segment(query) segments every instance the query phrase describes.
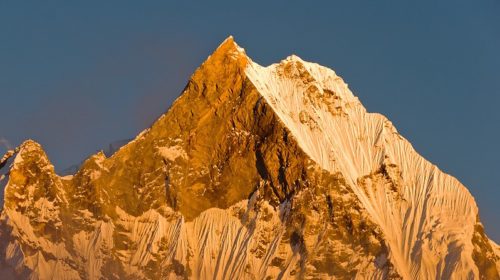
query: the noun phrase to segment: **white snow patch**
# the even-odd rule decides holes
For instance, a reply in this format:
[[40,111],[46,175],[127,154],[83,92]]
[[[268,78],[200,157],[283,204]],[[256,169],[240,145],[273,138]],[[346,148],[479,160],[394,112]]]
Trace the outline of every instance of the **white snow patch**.
[[160,147],[159,146],[158,151],[163,158],[170,161],[174,161],[178,158],[187,159],[188,157],[186,153],[182,147],[177,145],[174,146],[166,147]]

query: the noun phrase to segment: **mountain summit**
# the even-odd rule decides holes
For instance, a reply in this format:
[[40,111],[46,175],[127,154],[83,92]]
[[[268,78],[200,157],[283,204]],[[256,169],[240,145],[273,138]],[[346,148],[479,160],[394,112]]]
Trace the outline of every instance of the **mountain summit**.
[[485,235],[474,199],[461,183],[421,157],[384,116],[368,112],[334,71],[314,63],[307,62],[294,55],[267,67],[257,65],[229,36],[193,74],[179,98],[155,123],[109,157],[101,152],[88,158],[74,175],[58,176],[40,145],[30,140],[5,155],[0,162],[0,184],[4,189],[4,199],[0,222],[0,274],[13,279],[361,279],[500,279],[500,248]]

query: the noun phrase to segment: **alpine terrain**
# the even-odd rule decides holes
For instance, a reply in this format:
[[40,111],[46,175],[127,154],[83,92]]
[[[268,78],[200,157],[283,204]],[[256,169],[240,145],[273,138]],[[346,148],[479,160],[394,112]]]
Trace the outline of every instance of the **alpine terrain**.
[[460,182],[420,156],[383,115],[368,112],[334,71],[314,63],[306,62],[294,55],[267,67],[257,65],[229,36],[193,74],[183,92],[166,113],[134,139],[109,156],[101,152],[86,159],[74,175],[58,176],[41,146],[32,140],[27,140],[0,160],[0,175],[3,192],[3,206],[0,219],[0,279],[500,279],[500,248],[485,235],[474,198]]

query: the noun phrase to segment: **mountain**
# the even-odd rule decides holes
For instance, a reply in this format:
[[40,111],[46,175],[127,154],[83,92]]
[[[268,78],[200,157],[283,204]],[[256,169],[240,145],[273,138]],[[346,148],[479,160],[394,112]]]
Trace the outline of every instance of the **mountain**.
[[229,36],[195,72],[180,96],[168,111],[151,126],[110,156],[100,152],[88,158],[74,175],[59,177],[40,145],[30,139],[3,158],[4,203],[0,221],[0,274],[23,279],[392,279],[500,279],[500,248],[485,235],[474,199],[461,183],[421,157],[384,116],[368,112],[334,71],[292,55],[278,63],[265,67],[255,64]]

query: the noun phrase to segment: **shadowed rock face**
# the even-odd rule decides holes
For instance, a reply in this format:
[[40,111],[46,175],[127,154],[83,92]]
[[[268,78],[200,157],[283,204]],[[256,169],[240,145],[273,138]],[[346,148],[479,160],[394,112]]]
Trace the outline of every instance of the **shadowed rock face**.
[[[343,172],[328,170],[305,153],[292,132],[247,74],[251,61],[230,37],[196,70],[183,92],[168,111],[150,127],[110,157],[101,152],[86,160],[75,175],[62,177],[57,175],[39,144],[28,140],[16,150],[6,179],[5,200],[1,218],[0,247],[2,272],[21,279],[188,279],[330,279],[399,279],[402,274],[394,264],[387,236],[366,209]],[[479,221],[474,239],[474,259],[484,280],[498,277],[495,248],[484,234]],[[403,201],[397,167],[383,164],[380,168],[360,178],[357,183],[365,188],[385,188],[394,195],[394,200]],[[324,102],[333,116],[345,117],[342,102],[334,91],[318,96],[318,89],[309,85],[307,89],[308,102]],[[285,64],[279,67],[281,75],[294,78],[295,68],[299,68],[297,79],[311,83],[315,78],[304,65]],[[300,111],[298,121],[315,129],[319,126],[309,111]]]

